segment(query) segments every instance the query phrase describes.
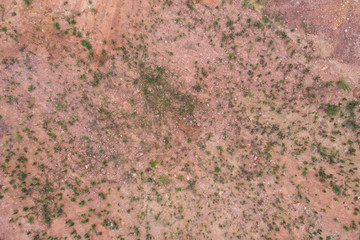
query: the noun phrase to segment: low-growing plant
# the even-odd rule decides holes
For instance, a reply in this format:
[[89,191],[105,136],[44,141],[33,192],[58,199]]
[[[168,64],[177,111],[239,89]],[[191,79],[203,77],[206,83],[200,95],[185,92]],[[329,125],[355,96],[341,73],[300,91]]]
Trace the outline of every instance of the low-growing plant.
[[91,50],[92,48],[92,46],[89,41],[85,40],[82,40],[81,43],[81,45],[85,47],[86,49]]
[[344,82],[346,81],[342,79],[338,79],[340,80],[336,82],[337,87],[343,90],[347,91],[351,90],[351,87],[347,84],[349,83]]

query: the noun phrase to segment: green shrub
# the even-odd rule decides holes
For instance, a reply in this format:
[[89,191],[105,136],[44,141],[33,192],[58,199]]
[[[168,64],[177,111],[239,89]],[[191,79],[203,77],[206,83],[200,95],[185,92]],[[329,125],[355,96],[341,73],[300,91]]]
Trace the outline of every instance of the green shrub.
[[81,45],[85,47],[89,50],[93,49],[92,48],[92,46],[89,41],[85,40],[82,40],[81,43]]
[[339,109],[337,105],[328,104],[326,110],[325,108],[326,113],[330,116],[337,115],[337,114],[339,111]]
[[57,30],[60,30],[60,24],[57,22],[56,23],[55,21],[54,26]]
[[348,91],[352,89],[351,88],[343,79],[340,79],[340,80],[336,82],[336,84],[340,89]]
[[29,6],[31,4],[30,0],[24,0],[25,5]]
[[346,107],[346,108],[349,112],[353,112],[356,106],[360,105],[360,102],[356,101],[352,101],[348,103]]

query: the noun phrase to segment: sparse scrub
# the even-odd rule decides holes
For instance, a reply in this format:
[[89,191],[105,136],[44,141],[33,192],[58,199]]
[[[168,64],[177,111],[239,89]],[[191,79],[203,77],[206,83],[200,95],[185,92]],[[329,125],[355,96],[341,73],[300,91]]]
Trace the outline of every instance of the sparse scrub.
[[[112,5],[84,2],[80,11],[70,11],[74,6],[67,1],[56,4],[56,10],[47,8],[40,11],[38,2],[26,1],[9,6],[0,6],[4,24],[1,28],[0,101],[0,200],[5,221],[0,233],[0,239],[9,236],[18,239],[267,239],[286,237],[308,239],[354,238],[358,232],[359,192],[360,111],[358,97],[359,84],[352,80],[352,87],[342,78],[331,82],[329,76],[341,73],[323,56],[316,43],[299,28],[289,29],[279,14],[268,11],[268,1],[257,0],[237,1],[135,1]],[[47,15],[40,22],[36,20],[39,13]],[[32,13],[19,17],[19,10]],[[337,217],[340,207],[344,216]],[[356,79],[349,70],[349,79]],[[327,219],[335,219],[329,226]]]

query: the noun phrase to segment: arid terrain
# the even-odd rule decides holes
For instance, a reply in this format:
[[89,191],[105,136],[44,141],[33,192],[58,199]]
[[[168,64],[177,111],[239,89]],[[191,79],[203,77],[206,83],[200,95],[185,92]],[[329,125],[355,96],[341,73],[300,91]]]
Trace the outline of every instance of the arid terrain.
[[360,3],[356,0],[144,0],[96,0],[92,1],[0,0],[0,240],[131,239],[214,239],[273,240],[277,239],[360,240]]

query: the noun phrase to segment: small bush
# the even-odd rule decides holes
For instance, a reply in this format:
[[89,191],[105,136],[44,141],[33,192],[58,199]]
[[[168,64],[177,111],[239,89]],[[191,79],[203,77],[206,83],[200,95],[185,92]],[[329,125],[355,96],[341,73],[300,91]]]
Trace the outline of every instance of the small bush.
[[92,46],[89,41],[85,40],[82,40],[81,43],[81,45],[85,47],[89,50],[93,49],[92,48]]
[[54,26],[57,30],[60,30],[60,24],[57,22],[56,23],[55,21]]
[[356,106],[360,105],[360,102],[356,101],[352,101],[348,103],[346,107],[346,108],[349,112],[353,113],[355,108],[356,108]]
[[25,5],[29,6],[31,4],[30,0],[24,0]]
[[351,90],[351,87],[342,79],[340,79],[340,80],[336,82],[336,84],[338,87],[339,88],[343,90],[347,91]]
[[339,109],[337,105],[328,104],[326,109],[325,110],[328,115],[331,116],[337,115],[337,114],[339,111]]
[[332,188],[336,195],[340,195],[341,194],[341,190],[339,186],[333,185],[332,184]]

